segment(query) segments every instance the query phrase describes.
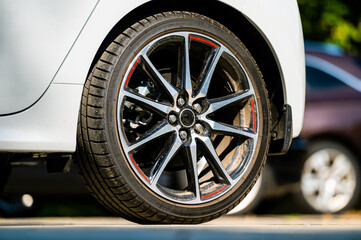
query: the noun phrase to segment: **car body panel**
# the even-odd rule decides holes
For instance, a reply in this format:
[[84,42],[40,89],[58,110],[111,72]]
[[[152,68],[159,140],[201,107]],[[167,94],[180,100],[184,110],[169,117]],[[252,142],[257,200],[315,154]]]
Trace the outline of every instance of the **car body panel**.
[[361,154],[361,67],[361,60],[347,55],[341,54],[334,55],[320,52],[306,51],[306,65],[308,69],[313,68],[325,73],[337,81],[333,83],[330,78],[326,81],[320,81],[319,85],[311,84],[310,80],[307,81],[307,92],[304,124],[301,136],[307,140],[327,137],[343,143],[347,143],[352,149],[356,150]]
[[0,147],[3,151],[5,149],[10,152],[72,152],[75,150],[78,113],[83,85],[59,84],[52,84],[42,98],[30,109],[14,115],[0,117]]
[[342,142],[347,141],[353,149],[357,149],[361,153],[361,102],[361,97],[358,101],[356,100],[336,101],[332,103],[327,101],[321,102],[315,102],[310,104],[306,104],[305,120],[304,125],[304,129],[302,132],[302,137],[309,139],[314,139],[319,137],[326,138],[335,138]]
[[97,0],[72,0],[58,1],[36,0],[29,1],[25,0],[18,0],[16,1],[6,0],[0,2],[0,16],[1,20],[0,29],[0,70],[2,74],[1,80],[0,97],[0,115],[10,114],[18,112],[30,107],[39,99],[49,86],[56,73],[86,21],[96,4]]
[[282,0],[268,1],[270,0],[248,0],[244,9],[243,14],[254,23],[259,30],[269,42],[269,44],[274,52],[274,55],[278,61],[280,72],[283,79],[284,97],[285,104],[289,104],[292,109],[292,113],[293,137],[297,137],[301,131],[303,122],[305,98],[305,65],[303,35],[300,18],[296,1]]
[[[0,151],[41,152],[74,152],[76,145],[76,130],[82,89],[94,57],[107,34],[126,14],[148,1],[142,0],[126,1],[109,0],[105,1],[100,0],[75,41],[70,51],[61,65],[48,89],[35,105],[25,111],[9,116],[0,117]],[[301,129],[303,119],[304,99],[304,59],[302,30],[296,1],[282,0],[277,0],[270,2],[263,0],[252,1],[248,0],[237,1],[233,0],[224,0],[223,2],[236,9],[250,19],[257,28],[267,39],[279,64],[279,68],[284,82],[285,103],[289,104],[293,111],[293,132],[296,137]],[[54,107],[51,103],[57,104],[60,100],[55,98],[62,98],[62,105]],[[264,11],[256,10],[260,6]],[[278,27],[281,23],[285,28]],[[70,97],[70,92],[75,95]],[[59,116],[56,120],[53,116]]]

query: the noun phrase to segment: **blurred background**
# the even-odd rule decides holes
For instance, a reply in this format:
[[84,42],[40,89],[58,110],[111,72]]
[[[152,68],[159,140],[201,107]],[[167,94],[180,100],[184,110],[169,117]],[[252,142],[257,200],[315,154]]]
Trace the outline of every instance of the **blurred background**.
[[[306,106],[303,130],[300,137],[293,140],[290,151],[286,155],[269,157],[264,171],[256,185],[244,201],[231,212],[235,214],[291,214],[314,213],[323,214],[352,212],[361,213],[361,109],[361,2],[357,0],[298,0],[305,40],[307,89],[306,94]],[[86,190],[73,165],[69,174],[48,174],[45,164],[28,162],[19,164],[14,163],[9,180],[0,199],[0,217],[52,216],[106,216],[110,215]]]

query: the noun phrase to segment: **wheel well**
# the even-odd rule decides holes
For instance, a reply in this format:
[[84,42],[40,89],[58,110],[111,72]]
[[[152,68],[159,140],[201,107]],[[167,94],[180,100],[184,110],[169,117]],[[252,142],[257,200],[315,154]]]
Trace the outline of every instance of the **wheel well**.
[[271,128],[272,132],[277,127],[283,112],[282,108],[285,102],[283,90],[282,75],[276,59],[267,41],[252,23],[241,13],[235,9],[223,3],[216,0],[201,0],[197,1],[191,0],[152,0],[140,6],[129,13],[116,24],[106,37],[98,50],[90,68],[89,73],[109,44],[121,33],[128,27],[132,25],[139,20],[160,12],[169,11],[187,11],[199,13],[211,18],[219,22],[225,26],[230,30],[243,42],[250,52],[255,60],[263,75],[269,95],[271,104],[272,124]]

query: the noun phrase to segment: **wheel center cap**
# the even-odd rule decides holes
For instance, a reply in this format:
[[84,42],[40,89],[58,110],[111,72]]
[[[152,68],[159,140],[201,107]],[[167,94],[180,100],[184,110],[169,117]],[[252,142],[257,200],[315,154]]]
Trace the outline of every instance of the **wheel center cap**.
[[195,122],[196,118],[195,114],[192,110],[188,109],[185,109],[180,112],[180,122],[182,126],[187,127],[191,127]]

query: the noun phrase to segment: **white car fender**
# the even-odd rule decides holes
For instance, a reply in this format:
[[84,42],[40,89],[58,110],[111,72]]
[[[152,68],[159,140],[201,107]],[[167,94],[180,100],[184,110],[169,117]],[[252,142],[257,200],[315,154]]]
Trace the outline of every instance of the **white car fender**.
[[278,62],[281,75],[283,81],[284,101],[291,106],[292,110],[293,137],[297,137],[301,131],[303,123],[305,99],[305,59],[303,35],[300,17],[299,15],[297,1],[283,0],[248,0],[243,10],[243,14],[254,24],[268,41]]
[[[12,115],[0,117],[0,151],[43,152],[74,152],[76,147],[76,133],[80,102],[84,83],[95,55],[105,37],[117,23],[121,19],[129,12],[148,1],[142,0],[123,1],[113,0],[99,0],[95,8],[59,69],[48,89],[35,105],[25,111]],[[302,31],[296,1],[282,0],[269,1],[265,0],[224,0],[223,2],[243,12],[246,17],[252,20],[254,24],[264,36],[267,36],[268,41],[278,59],[280,71],[284,81],[285,102],[291,106],[293,111],[293,135],[298,136],[302,126],[304,106],[304,77],[305,73]],[[259,8],[273,8],[266,16],[264,11],[258,11]],[[282,23],[283,28],[277,27]],[[283,10],[287,8],[288,12]]]

